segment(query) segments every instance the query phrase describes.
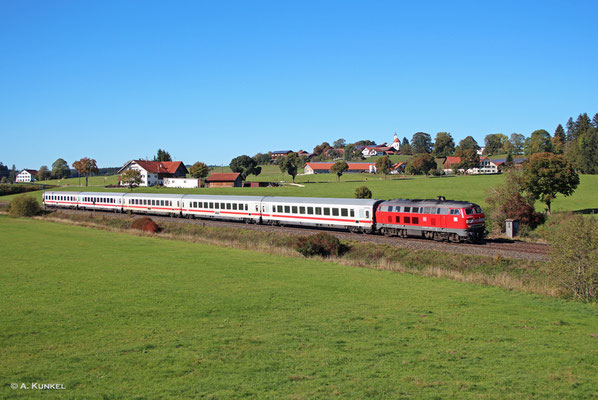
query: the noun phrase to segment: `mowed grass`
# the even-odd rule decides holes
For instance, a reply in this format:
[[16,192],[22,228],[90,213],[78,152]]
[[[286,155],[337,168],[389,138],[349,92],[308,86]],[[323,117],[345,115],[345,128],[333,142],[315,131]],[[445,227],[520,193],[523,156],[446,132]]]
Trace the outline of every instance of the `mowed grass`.
[[[48,222],[0,217],[0,291],[4,310],[0,314],[2,353],[0,372],[3,398],[56,397],[129,399],[138,398],[327,398],[335,396],[339,398],[594,398],[598,382],[598,323],[598,311],[595,306],[445,280],[348,267],[307,259],[278,257],[252,252],[116,233]],[[12,382],[63,383],[67,390],[42,392],[9,389]]]
[[[336,175],[327,174],[301,176],[304,181],[297,179],[303,186],[284,186],[268,188],[212,188],[190,189],[147,187],[135,188],[134,192],[163,193],[205,194],[286,196],[309,197],[322,197],[353,198],[356,188],[365,185],[372,190],[374,198],[384,199],[401,198],[435,198],[441,195],[449,199],[470,201],[486,207],[487,190],[504,182],[504,175],[477,175],[446,177],[401,176],[390,176],[385,180],[383,176],[367,174],[344,174],[340,182],[336,182]],[[580,184],[572,196],[558,195],[552,206],[554,212],[598,209],[598,175],[580,175]],[[125,188],[81,187],[66,187],[57,190],[80,191],[129,191]],[[0,196],[0,202],[10,202],[16,195]],[[26,194],[36,198],[41,202],[41,191]],[[537,201],[536,208],[540,211],[545,210],[545,205]]]

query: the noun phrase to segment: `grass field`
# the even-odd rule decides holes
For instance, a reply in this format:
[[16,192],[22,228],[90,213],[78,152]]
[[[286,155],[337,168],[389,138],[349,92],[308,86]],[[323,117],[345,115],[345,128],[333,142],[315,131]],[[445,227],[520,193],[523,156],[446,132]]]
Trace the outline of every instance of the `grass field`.
[[[365,185],[371,189],[375,198],[385,199],[398,198],[434,198],[442,194],[448,199],[472,201],[485,207],[488,188],[503,183],[504,175],[477,175],[446,177],[433,177],[411,176],[389,177],[386,181],[382,176],[366,174],[348,174],[343,176],[340,183],[336,183],[336,176],[331,174],[318,174],[298,177],[297,181],[305,187],[293,186],[286,186],[271,188],[226,188],[200,189],[148,188],[144,187],[133,189],[138,192],[161,193],[178,193],[254,195],[317,197],[347,197],[352,198],[357,187]],[[598,209],[598,175],[580,175],[581,184],[572,196],[566,197],[558,195],[552,206],[553,212]],[[122,191],[128,189],[106,189],[102,187],[91,187],[87,188],[73,187],[65,187],[60,190],[85,191]],[[0,202],[9,202],[15,195],[0,197]],[[27,194],[36,197],[41,203],[41,192],[34,192]],[[544,210],[545,205],[537,201],[537,210]]]
[[[0,239],[4,244],[0,260],[0,286],[4,307],[0,317],[2,344],[2,398],[54,397],[127,399],[132,398],[202,397],[215,398],[367,398],[593,398],[598,384],[598,337],[598,310],[594,306],[445,280],[335,265],[314,260],[276,257],[258,253],[100,231],[86,228],[0,216]],[[66,390],[39,392],[9,389],[9,383],[63,383]]]

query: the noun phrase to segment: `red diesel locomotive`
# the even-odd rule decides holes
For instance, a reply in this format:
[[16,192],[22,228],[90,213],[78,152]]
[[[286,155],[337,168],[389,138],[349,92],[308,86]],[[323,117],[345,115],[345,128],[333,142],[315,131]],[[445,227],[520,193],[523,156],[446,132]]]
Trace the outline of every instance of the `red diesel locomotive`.
[[441,198],[437,200],[422,200],[400,199],[385,201],[379,204],[376,210],[376,226],[378,231],[384,235],[404,237],[411,236],[422,236],[428,239],[441,240],[448,240],[454,242],[465,240],[471,242],[479,242],[486,236],[485,223],[485,216],[481,208],[476,204],[463,201],[448,201]]

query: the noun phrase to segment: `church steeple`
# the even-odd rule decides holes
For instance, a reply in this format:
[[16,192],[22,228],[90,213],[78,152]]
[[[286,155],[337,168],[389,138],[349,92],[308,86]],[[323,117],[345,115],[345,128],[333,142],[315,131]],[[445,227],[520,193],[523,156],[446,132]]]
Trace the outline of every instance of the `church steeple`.
[[394,151],[399,151],[400,149],[401,143],[396,132],[394,134],[394,139],[390,147],[392,147],[396,150]]

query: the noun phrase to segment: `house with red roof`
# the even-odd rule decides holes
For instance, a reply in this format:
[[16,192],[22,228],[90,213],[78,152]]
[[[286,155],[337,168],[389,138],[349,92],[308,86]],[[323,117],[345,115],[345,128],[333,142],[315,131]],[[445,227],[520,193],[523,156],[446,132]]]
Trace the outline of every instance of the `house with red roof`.
[[37,170],[29,169],[24,169],[16,176],[15,181],[20,183],[27,182],[31,182],[35,181],[36,176],[38,172]]
[[130,169],[138,170],[141,174],[141,181],[140,186],[148,186],[163,185],[164,181],[164,178],[177,178],[186,177],[188,171],[183,162],[179,161],[159,161],[137,160],[131,160],[124,165],[118,172],[118,175]]
[[[332,162],[307,162],[304,167],[304,174],[331,173],[330,168],[336,163]],[[348,162],[349,169],[344,173],[376,173],[376,168],[375,163],[357,162]]]

